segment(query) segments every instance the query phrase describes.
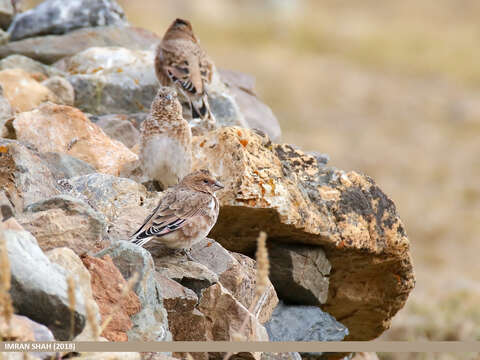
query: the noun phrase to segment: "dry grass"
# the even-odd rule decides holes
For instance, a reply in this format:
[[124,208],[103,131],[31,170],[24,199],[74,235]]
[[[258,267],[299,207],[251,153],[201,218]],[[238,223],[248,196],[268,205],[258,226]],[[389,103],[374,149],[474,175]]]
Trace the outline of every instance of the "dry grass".
[[[3,335],[7,338],[11,337],[10,336],[10,327],[11,319],[13,315],[13,307],[11,297],[9,292],[11,285],[11,279],[10,264],[8,256],[6,241],[2,230],[0,230],[0,303],[1,315],[4,319],[7,326],[7,333]],[[3,336],[0,333],[0,340]]]

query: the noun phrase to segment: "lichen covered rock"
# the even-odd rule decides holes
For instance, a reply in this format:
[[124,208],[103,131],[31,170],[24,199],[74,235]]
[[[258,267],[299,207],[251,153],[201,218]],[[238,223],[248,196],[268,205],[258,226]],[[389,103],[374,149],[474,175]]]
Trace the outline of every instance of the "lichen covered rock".
[[321,307],[349,328],[351,340],[367,340],[375,338],[388,328],[390,320],[403,305],[414,284],[414,278],[408,239],[403,225],[397,214],[394,203],[384,194],[371,178],[355,172],[345,172],[319,164],[315,156],[307,154],[289,145],[273,144],[266,135],[240,128],[223,128],[195,139],[194,154],[194,168],[208,167],[226,186],[218,195],[221,203],[219,220],[210,235],[229,250],[251,254],[255,247],[255,240],[260,230],[268,232],[270,242],[280,242],[321,246],[332,266],[327,301]]

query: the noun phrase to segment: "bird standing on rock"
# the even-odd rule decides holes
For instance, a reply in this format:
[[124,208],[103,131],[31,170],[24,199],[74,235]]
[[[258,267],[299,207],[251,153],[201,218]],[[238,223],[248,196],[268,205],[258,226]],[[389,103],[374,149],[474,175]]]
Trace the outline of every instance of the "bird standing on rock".
[[[199,170],[188,175],[177,185],[165,191],[158,205],[144,223],[132,237],[130,241],[140,246],[148,245],[153,246],[160,244],[172,249],[190,249],[193,245],[206,237],[216,222],[219,214],[219,203],[214,192],[225,187],[213,177],[208,170]],[[191,259],[188,251],[187,256]]]
[[155,61],[155,70],[160,83],[165,86],[172,85],[188,100],[190,108],[192,112],[192,118],[200,118],[209,122],[207,127],[213,128],[215,120],[211,112],[205,85],[211,82],[213,67],[212,63],[207,57],[204,51],[200,46],[189,21],[177,18],[170,26],[167,30],[161,42],[157,47]]
[[160,87],[157,94],[152,103],[149,116],[142,123],[140,129],[141,134],[140,145],[140,152],[139,156],[144,172],[149,178],[157,181],[162,185],[164,189],[170,186],[176,185],[183,177],[191,172],[192,152],[191,148],[192,136],[189,124],[182,116],[182,108],[175,90],[169,87]]

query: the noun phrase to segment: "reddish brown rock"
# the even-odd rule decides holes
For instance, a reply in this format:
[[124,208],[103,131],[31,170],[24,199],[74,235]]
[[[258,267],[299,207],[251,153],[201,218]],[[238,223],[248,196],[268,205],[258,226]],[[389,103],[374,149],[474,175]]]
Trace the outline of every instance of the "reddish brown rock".
[[128,339],[126,332],[132,327],[132,322],[129,317],[140,311],[140,303],[137,295],[131,290],[123,298],[121,297],[122,291],[127,283],[108,255],[101,258],[94,258],[86,255],[81,258],[84,264],[90,273],[91,279],[93,296],[98,305],[102,319],[102,323],[111,315],[112,319],[101,335],[111,341],[127,341]]
[[56,152],[69,154],[92,165],[100,172],[114,175],[118,175],[122,166],[126,163],[137,160],[137,156],[124,145],[118,141],[110,139],[101,128],[94,124],[79,110],[72,107],[48,103],[42,105],[34,110],[17,115],[13,123],[16,138],[21,141],[26,141],[36,146],[40,152]]
[[221,204],[220,216],[210,235],[229,250],[250,254],[254,252],[258,231],[266,231],[269,237],[268,241],[321,246],[332,266],[327,302],[321,307],[349,328],[350,334],[348,340],[369,340],[378,336],[389,327],[391,319],[404,304],[414,285],[414,277],[407,236],[394,204],[368,176],[325,167],[315,158],[289,145],[274,144],[263,134],[241,128],[223,128],[194,139],[194,169],[206,167],[225,184],[225,189],[218,193]]

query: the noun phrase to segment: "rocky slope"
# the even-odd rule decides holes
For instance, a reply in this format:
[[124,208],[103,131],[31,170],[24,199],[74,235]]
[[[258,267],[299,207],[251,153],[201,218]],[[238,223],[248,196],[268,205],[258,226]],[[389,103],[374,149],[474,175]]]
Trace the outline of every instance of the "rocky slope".
[[[125,241],[155,206],[160,194],[145,186],[136,155],[139,125],[144,118],[158,86],[153,69],[153,48],[160,39],[147,31],[130,27],[115,1],[103,1],[102,18],[72,19],[78,1],[72,1],[61,18],[52,18],[50,23],[41,22],[45,12],[58,10],[58,1],[48,0],[31,11],[16,16],[8,30],[13,41],[0,47],[0,188],[2,272],[11,273],[11,283],[2,283],[2,306],[8,310],[8,291],[16,314],[0,318],[0,334],[13,340],[69,339],[121,341],[236,340],[241,324],[247,319],[243,338],[249,340],[371,340],[387,329],[393,316],[404,304],[415,283],[406,232],[392,200],[366,175],[327,167],[327,155],[304,152],[294,146],[280,143],[281,130],[271,110],[255,96],[252,77],[227,70],[216,71],[209,95],[219,127],[210,133],[193,121],[195,168],[208,168],[227,186],[219,194],[221,209],[218,222],[207,239],[193,247],[193,261],[161,251],[151,253]],[[256,268],[253,256],[259,231],[267,231],[271,268],[270,282],[260,300],[256,294]],[[96,13],[100,1],[83,1],[84,8]],[[221,354],[195,353],[195,359],[220,358]],[[259,359],[267,354],[250,353],[237,356]],[[269,359],[286,355],[268,354]]]

